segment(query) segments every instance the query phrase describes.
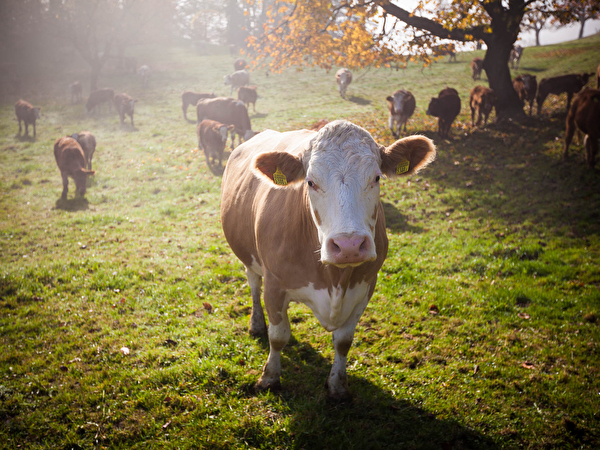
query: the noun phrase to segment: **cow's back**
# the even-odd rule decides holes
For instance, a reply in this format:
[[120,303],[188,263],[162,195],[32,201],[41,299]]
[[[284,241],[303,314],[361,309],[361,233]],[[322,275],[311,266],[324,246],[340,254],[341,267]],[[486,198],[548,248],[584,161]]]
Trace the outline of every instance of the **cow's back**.
[[55,140],[54,151],[55,159],[60,170],[69,174],[73,173],[78,169],[86,167],[86,159],[83,150],[78,142],[74,139],[70,137],[62,137]]

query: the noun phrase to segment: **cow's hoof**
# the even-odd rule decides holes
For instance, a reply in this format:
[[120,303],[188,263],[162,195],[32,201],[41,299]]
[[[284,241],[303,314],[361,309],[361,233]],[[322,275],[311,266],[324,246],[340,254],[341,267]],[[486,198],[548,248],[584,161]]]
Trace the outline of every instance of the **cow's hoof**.
[[351,392],[347,388],[343,388],[333,389],[330,386],[328,381],[326,381],[325,386],[328,392],[327,397],[329,401],[336,403],[351,403],[353,398]]
[[253,328],[249,328],[249,334],[254,337],[262,338],[268,336],[268,332],[266,327],[262,328],[260,327],[257,327]]
[[281,384],[280,380],[276,380],[265,382],[267,381],[260,380],[255,384],[255,388],[256,392],[270,391],[273,392],[280,391],[281,389]]

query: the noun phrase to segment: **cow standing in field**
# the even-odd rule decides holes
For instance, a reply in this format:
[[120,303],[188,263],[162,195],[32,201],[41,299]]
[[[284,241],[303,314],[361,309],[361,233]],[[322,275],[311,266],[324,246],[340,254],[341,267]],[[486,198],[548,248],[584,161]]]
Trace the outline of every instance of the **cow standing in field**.
[[86,164],[88,170],[92,170],[92,163],[93,155],[95,151],[96,147],[96,141],[95,136],[91,132],[87,131],[82,131],[79,133],[74,133],[70,136],[77,141],[80,145],[84,153]]
[[121,126],[124,122],[125,115],[129,115],[131,120],[131,126],[134,127],[134,122],[133,117],[135,104],[138,100],[133,98],[126,93],[122,93],[114,96],[114,104],[117,111],[119,115]]
[[41,109],[40,107],[33,107],[30,103],[24,100],[20,99],[15,103],[15,113],[17,117],[19,128],[18,135],[20,136],[22,129],[21,122],[24,122],[25,128],[25,136],[28,136],[28,127],[30,123],[33,127],[33,137],[36,138],[36,120],[42,117],[40,113]]
[[251,128],[251,124],[246,107],[241,101],[230,98],[222,97],[217,97],[213,99],[203,99],[198,102],[196,107],[197,111],[197,122],[200,123],[203,119],[208,119],[217,121],[227,125],[234,125],[234,130],[231,131],[231,148],[234,148],[235,135],[237,132],[240,144],[242,139],[247,140],[253,137],[255,133]]
[[[480,126],[482,117],[484,118],[484,127],[487,123],[488,117],[495,105],[496,98],[493,90],[484,86],[478,85],[473,88],[470,93],[470,103],[472,126]],[[476,125],[474,119],[476,111],[478,116]]]
[[114,96],[114,89],[104,88],[91,92],[85,106],[87,113],[91,113],[97,106],[100,110],[100,106],[103,102],[108,104],[108,110],[110,111]]
[[233,64],[234,65],[234,69],[235,71],[239,71],[244,69],[248,66],[247,62],[243,59],[241,58],[239,58],[235,60]]
[[470,65],[472,72],[472,77],[474,81],[481,78],[481,73],[483,69],[483,60],[479,57],[475,58],[471,61]]
[[182,94],[182,108],[185,120],[188,120],[187,115],[187,109],[189,105],[197,106],[198,100],[211,98],[215,98],[214,93],[201,93],[190,91],[184,91]]
[[253,110],[255,113],[255,105],[257,98],[257,86],[251,86],[245,87],[243,86],[238,89],[238,100],[242,101],[249,109],[249,104],[253,104]]
[[543,104],[546,98],[550,94],[559,95],[563,93],[567,93],[567,112],[569,111],[571,102],[573,95],[580,91],[588,82],[590,76],[593,76],[593,73],[584,73],[580,74],[572,74],[542,79],[538,88],[538,92],[536,100],[537,104],[537,115],[541,114]]
[[198,146],[203,149],[206,159],[208,165],[211,166],[216,162],[216,158],[218,157],[218,166],[221,167],[223,151],[224,150],[229,132],[234,130],[234,125],[228,125],[212,120],[204,119],[197,126]]
[[248,85],[250,81],[250,76],[248,70],[237,70],[233,74],[224,76],[224,85],[231,85],[230,96],[233,92],[233,91],[238,89],[239,87]]
[[509,61],[512,69],[518,69],[519,63],[523,53],[523,47],[519,45],[515,45],[511,50],[509,57]]
[[151,69],[146,65],[142,65],[137,69],[137,73],[140,78],[142,82],[142,86],[145,88],[146,87],[151,73]]
[[533,104],[536,96],[537,90],[537,79],[535,75],[524,74],[518,76],[513,79],[513,87],[517,93],[524,106],[529,101],[530,109],[530,116],[532,115],[533,109]]
[[338,88],[340,94],[343,99],[346,99],[346,91],[349,85],[352,81],[352,74],[350,70],[346,68],[340,68],[336,73],[336,81]]
[[63,184],[63,190],[61,196],[62,199],[66,199],[68,191],[68,176],[74,179],[76,186],[76,193],[81,196],[85,195],[87,179],[89,175],[94,175],[94,171],[85,169],[86,165],[85,155],[81,147],[77,141],[71,137],[61,137],[56,140],[54,146],[54,151],[55,159],[61,173]]
[[[406,90],[402,89],[395,92],[392,96],[388,96],[386,99],[388,103],[389,115],[389,128],[392,134],[396,138],[398,138],[401,130],[402,125],[404,125],[404,131],[406,134],[407,126],[407,121],[413,114],[416,106],[416,102],[412,93]],[[394,131],[394,126],[396,126],[396,131]]]
[[438,133],[440,137],[448,137],[452,123],[460,112],[461,106],[460,98],[457,91],[452,88],[447,87],[439,92],[438,98],[431,98],[426,114],[438,117]]
[[82,85],[80,81],[75,81],[69,85],[69,88],[71,96],[71,103],[78,103],[82,101]]
[[565,144],[564,156],[565,161],[568,157],[569,148],[575,131],[578,130],[585,134],[584,145],[586,152],[586,159],[589,167],[593,168],[595,164],[595,159],[598,152],[598,140],[600,137],[600,90],[594,89],[585,89],[576,96],[569,110],[566,121]]
[[452,61],[456,62],[456,49],[454,43],[443,44],[437,45],[432,47],[432,52],[434,56],[442,56],[449,55],[448,63]]
[[305,303],[326,330],[333,333],[334,361],[327,382],[328,395],[334,399],[344,400],[350,397],[347,380],[346,363],[356,326],[374,291],[378,273],[386,256],[388,247],[383,207],[380,202],[380,181],[382,176],[406,175],[415,173],[435,159],[435,148],[432,141],[422,136],[411,136],[395,142],[387,148],[377,144],[367,131],[351,123],[338,120],[328,124],[318,132],[303,130],[281,133],[269,130],[238,147],[230,156],[223,175],[221,203],[221,221],[226,238],[233,251],[245,266],[252,297],[252,307],[249,330],[252,335],[263,335],[268,331],[261,303],[261,288],[264,281],[264,303],[269,322],[268,333],[271,351],[256,386],[259,390],[280,388],[281,352],[292,334],[287,313],[290,302]]

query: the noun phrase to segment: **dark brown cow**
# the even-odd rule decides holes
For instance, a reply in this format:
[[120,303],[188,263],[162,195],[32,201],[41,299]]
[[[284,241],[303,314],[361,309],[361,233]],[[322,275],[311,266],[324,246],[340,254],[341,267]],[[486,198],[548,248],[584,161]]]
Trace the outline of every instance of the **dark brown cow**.
[[253,105],[253,110],[255,113],[255,105],[257,98],[257,86],[251,86],[245,87],[243,86],[238,89],[238,100],[243,101],[248,109],[250,103]]
[[570,106],[573,95],[578,92],[588,83],[589,77],[593,75],[593,73],[584,73],[580,74],[572,74],[542,79],[539,84],[537,98],[536,97],[537,107],[537,115],[541,114],[543,104],[546,98],[550,94],[559,95],[563,93],[567,93],[567,111],[569,111]]
[[70,88],[71,98],[71,103],[78,103],[82,101],[82,85],[80,81],[75,81],[68,87]]
[[121,124],[124,124],[125,115],[129,115],[131,120],[131,126],[134,127],[134,122],[133,118],[135,102],[139,101],[135,99],[126,93],[122,93],[114,96],[114,104],[116,109],[119,114]]
[[595,159],[598,152],[598,140],[600,137],[600,90],[594,89],[585,89],[576,96],[567,115],[566,124],[564,160],[568,158],[569,148],[576,128],[585,134],[584,143],[586,154],[586,159],[590,168],[593,168],[595,164]]
[[100,104],[104,103],[108,103],[108,110],[110,110],[114,96],[114,89],[104,88],[91,92],[85,106],[86,112],[90,113],[92,111],[97,107],[100,108]]
[[536,96],[537,88],[537,80],[535,75],[524,74],[518,76],[513,79],[513,86],[519,97],[524,106],[526,102],[529,102],[530,108],[530,116],[532,115],[533,109],[533,104]]
[[438,132],[441,137],[448,137],[452,123],[460,112],[461,106],[460,98],[457,91],[452,88],[447,87],[439,92],[438,98],[431,98],[426,114],[438,117]]
[[87,165],[87,169],[92,170],[92,163],[93,155],[95,151],[96,147],[96,141],[95,137],[91,132],[87,131],[82,131],[79,133],[74,133],[70,136],[74,139],[79,143],[84,153]]
[[[416,102],[412,93],[404,89],[396,91],[392,96],[385,97],[388,103],[389,117],[389,128],[392,134],[396,138],[398,138],[403,124],[404,126],[404,132],[406,133],[408,120],[413,114],[416,107]],[[394,126],[396,127],[396,131],[394,131]]]
[[246,61],[244,59],[240,58],[239,58],[235,60],[233,64],[234,66],[234,70],[237,71],[245,69],[248,65]]
[[443,44],[437,45],[432,47],[432,52],[434,56],[442,56],[449,55],[448,63],[449,61],[450,63],[453,59],[456,63],[456,49],[454,43]]
[[240,144],[242,139],[247,140],[256,134],[251,130],[251,125],[246,106],[240,101],[235,99],[224,97],[217,97],[213,99],[203,99],[197,102],[197,123],[200,123],[203,119],[208,119],[217,121],[227,125],[234,125],[234,129],[231,133],[232,142],[230,148],[234,147],[235,134],[238,133]]
[[264,313],[261,304],[261,288],[264,280],[264,303],[269,322],[268,332],[270,352],[257,385],[257,389],[275,389],[280,386],[281,352],[292,334],[287,312],[290,302],[304,303],[309,307],[325,329],[333,333],[334,359],[327,383],[328,395],[336,400],[350,397],[347,379],[346,364],[355,329],[374,291],[378,272],[386,257],[388,246],[383,208],[380,201],[380,180],[383,175],[392,176],[415,173],[435,159],[435,148],[432,141],[422,136],[411,136],[395,142],[387,148],[376,143],[367,131],[349,122],[338,120],[328,124],[318,132],[303,130],[282,133],[266,130],[233,151],[226,166],[222,181],[221,220],[225,236],[232,250],[245,266],[252,297],[250,334],[260,335],[267,331]]
[[478,58],[474,58],[471,62],[470,65],[472,72],[472,77],[474,81],[481,78],[481,73],[483,69],[483,61],[481,58],[477,57]]
[[202,93],[190,91],[184,91],[182,94],[182,108],[185,120],[187,120],[187,108],[191,105],[196,106],[199,100],[204,99],[211,98],[215,98],[214,93]]
[[54,146],[54,153],[57,164],[61,173],[63,184],[63,190],[61,196],[62,199],[66,199],[68,191],[68,177],[74,178],[76,186],[76,193],[82,197],[86,191],[87,176],[94,175],[95,171],[85,170],[86,162],[83,150],[77,141],[70,137],[61,137],[56,140]]
[[228,136],[228,132],[233,131],[235,125],[228,125],[212,120],[204,119],[197,126],[198,146],[203,149],[208,166],[212,166],[215,162],[218,156],[218,164],[220,168],[221,166],[222,157]]
[[[488,117],[495,105],[495,94],[493,90],[484,86],[478,85],[473,88],[470,93],[470,102],[472,126],[480,126],[482,116],[484,119],[484,126],[487,124]],[[478,116],[476,124],[474,120],[475,114],[477,112]]]
[[41,109],[40,107],[33,107],[30,103],[24,100],[20,99],[15,103],[15,113],[17,117],[19,128],[18,135],[20,135],[22,130],[21,122],[23,121],[25,126],[25,135],[28,136],[28,127],[30,123],[33,127],[33,136],[36,137],[36,120],[42,117],[40,113]]

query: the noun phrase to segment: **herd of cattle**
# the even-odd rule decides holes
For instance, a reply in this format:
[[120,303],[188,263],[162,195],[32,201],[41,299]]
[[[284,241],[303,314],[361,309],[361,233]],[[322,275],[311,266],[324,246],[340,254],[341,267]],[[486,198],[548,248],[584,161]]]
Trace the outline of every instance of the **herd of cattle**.
[[[189,105],[196,108],[198,145],[204,152],[208,165],[221,167],[224,148],[230,133],[232,150],[237,133],[239,143],[253,137],[256,133],[252,129],[248,111],[250,104],[255,108],[258,95],[256,86],[249,86],[250,78],[247,62],[239,58],[234,61],[234,72],[224,77],[224,84],[231,86],[230,95],[237,90],[237,99],[229,97],[217,97],[212,93],[184,91],[181,97],[183,116],[188,122],[187,112]],[[545,78],[538,83],[535,75],[523,74],[513,78],[513,86],[523,105],[529,104],[529,114],[533,115],[533,103],[537,101],[537,115],[541,114],[543,103],[549,94],[567,94],[567,120],[564,157],[568,158],[568,151],[575,129],[584,132],[587,163],[593,168],[598,148],[600,106],[599,102],[600,90],[586,88],[571,105],[573,96],[584,88],[593,74],[583,73]],[[91,159],[95,146],[95,138],[87,131],[72,136],[58,139],[55,144],[55,156],[63,178],[63,198],[67,192],[67,177],[74,178],[79,194],[85,193],[85,177],[94,173],[91,169]],[[449,137],[452,124],[461,111],[461,101],[457,90],[446,86],[436,98],[431,98],[426,114],[438,118],[438,133],[441,138]],[[137,100],[126,93],[115,94],[113,89],[105,88],[91,92],[85,104],[86,112],[90,113],[105,104],[109,112],[114,105],[122,125],[127,114],[134,127],[134,111]],[[398,139],[402,126],[406,132],[408,119],[414,114],[416,103],[414,95],[406,89],[400,89],[387,97],[389,116],[389,129],[394,137]],[[493,90],[485,86],[477,85],[470,90],[469,103],[472,127],[485,125],[496,103],[496,96]],[[28,135],[28,126],[33,125],[33,136],[36,137],[36,120],[40,118],[40,109],[21,99],[15,103],[15,111],[19,125],[19,136],[22,132],[21,122],[25,124],[25,135]],[[352,72],[345,67],[337,71],[335,77],[340,95],[345,99],[347,90],[352,81]],[[82,102],[82,84],[78,80],[70,85],[71,102]],[[480,79],[484,60],[475,57],[470,64],[474,81]],[[517,46],[512,50],[509,63],[514,67],[518,65],[523,49]],[[145,87],[150,73],[149,67],[144,65],[136,70]],[[448,54],[455,57],[454,48],[439,47],[436,54]],[[328,122],[324,120],[315,124],[310,128],[317,131]],[[597,74],[597,88],[600,87],[600,65]]]

